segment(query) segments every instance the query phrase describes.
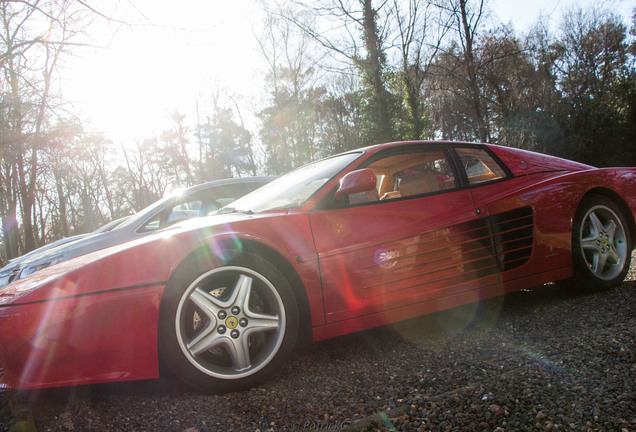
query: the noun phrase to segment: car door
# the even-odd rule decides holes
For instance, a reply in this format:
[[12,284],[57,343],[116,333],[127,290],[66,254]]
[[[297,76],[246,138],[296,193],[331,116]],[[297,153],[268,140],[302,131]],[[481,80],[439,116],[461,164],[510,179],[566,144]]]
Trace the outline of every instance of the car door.
[[361,192],[344,198],[345,202],[333,202],[309,214],[319,259],[323,291],[326,321],[330,323],[440,298],[482,287],[497,282],[496,265],[492,259],[488,222],[479,209],[475,207],[469,190],[464,187],[456,167],[444,147],[416,146],[411,145],[383,153],[369,160],[365,167],[374,170],[378,186],[371,192]]

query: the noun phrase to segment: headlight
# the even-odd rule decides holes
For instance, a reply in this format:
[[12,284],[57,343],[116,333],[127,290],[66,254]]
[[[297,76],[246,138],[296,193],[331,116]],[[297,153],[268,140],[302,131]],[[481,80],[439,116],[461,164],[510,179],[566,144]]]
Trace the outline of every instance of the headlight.
[[15,266],[7,270],[0,272],[0,287],[2,287],[10,283],[15,279],[18,274],[19,270],[19,266]]
[[17,279],[23,278],[45,268],[65,260],[67,253],[56,255],[51,257],[28,264],[22,269]]

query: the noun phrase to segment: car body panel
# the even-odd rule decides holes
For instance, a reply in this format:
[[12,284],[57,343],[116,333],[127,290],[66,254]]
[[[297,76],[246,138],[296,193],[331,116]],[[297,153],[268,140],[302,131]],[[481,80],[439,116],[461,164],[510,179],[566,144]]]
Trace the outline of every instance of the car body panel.
[[[147,286],[136,289],[103,292],[95,295],[80,295],[61,297],[55,300],[30,303],[1,309],[2,323],[2,359],[3,375],[0,386],[8,388],[35,388],[96,383],[129,379],[150,379],[158,376],[156,335],[158,311],[163,286]],[[64,286],[73,282],[67,281],[59,284],[60,291],[69,293],[74,291]]]
[[572,265],[571,258],[572,223],[578,205],[586,194],[595,189],[617,192],[625,201],[627,208],[631,209],[632,220],[636,218],[634,195],[636,194],[636,173],[634,169],[611,168],[580,171],[565,174],[557,173],[552,175],[540,174],[514,178],[508,181],[510,187],[503,190],[497,185],[485,185],[471,189],[476,205],[488,207],[489,213],[498,213],[522,205],[529,205],[534,209],[535,219],[535,249],[533,259],[528,265],[533,267],[520,269],[502,274],[503,280],[510,280],[527,275]]
[[[545,156],[471,143],[393,143],[357,150],[360,156],[297,207],[269,210],[254,214],[236,212],[184,221],[138,240],[106,248],[54,265],[0,289],[0,388],[28,389],[158,377],[157,324],[163,295],[177,269],[194,254],[205,254],[221,266],[242,250],[251,251],[274,263],[290,282],[315,341],[406,319],[572,276],[571,244],[573,215],[582,198],[591,191],[610,194],[621,202],[632,227],[636,218],[636,168],[598,169]],[[473,186],[459,163],[453,170],[457,177],[453,188],[407,197],[340,206],[333,198],[343,176],[369,165],[379,153],[432,146],[452,157],[454,148],[463,146],[490,152],[497,162],[509,161],[502,178]]]
[[[312,212],[311,218],[320,264],[328,323],[338,321],[448,295],[454,292],[471,289],[497,282],[490,274],[483,278],[471,265],[471,258],[462,259],[461,247],[469,247],[468,235],[484,235],[478,228],[472,227],[470,222],[478,219],[468,190],[460,190],[445,194],[346,209]],[[374,231],[362,228],[373,225]]]
[[491,145],[487,147],[502,160],[515,176],[522,176],[544,172],[565,171],[576,171],[596,169],[592,166],[552,156],[546,157],[546,155],[536,153],[525,150],[499,146]]
[[469,290],[450,295],[397,308],[387,310],[317,327],[313,331],[314,341],[324,340],[375,327],[385,325],[460,306],[480,301],[512,292],[546,283],[546,280],[553,281],[565,279],[571,275],[571,269],[562,269],[526,277],[516,280],[512,283],[506,283],[490,285],[478,290]]

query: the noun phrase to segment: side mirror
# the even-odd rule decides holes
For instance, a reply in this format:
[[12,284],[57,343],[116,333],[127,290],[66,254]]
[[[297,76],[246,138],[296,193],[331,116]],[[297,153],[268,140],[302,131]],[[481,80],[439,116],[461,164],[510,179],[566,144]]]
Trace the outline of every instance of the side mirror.
[[335,192],[335,199],[339,199],[355,193],[366,192],[376,189],[377,179],[375,173],[372,169],[366,168],[351,172],[344,176],[341,180],[339,189]]

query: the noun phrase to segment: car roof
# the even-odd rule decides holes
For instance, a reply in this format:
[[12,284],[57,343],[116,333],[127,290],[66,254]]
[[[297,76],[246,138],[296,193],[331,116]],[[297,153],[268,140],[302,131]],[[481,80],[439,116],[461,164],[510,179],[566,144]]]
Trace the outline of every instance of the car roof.
[[216,186],[219,186],[235,184],[242,184],[249,183],[262,182],[266,183],[274,180],[278,176],[249,176],[251,177],[246,177],[228,178],[219,180],[215,180],[193,186],[183,190],[183,193],[190,193]]

